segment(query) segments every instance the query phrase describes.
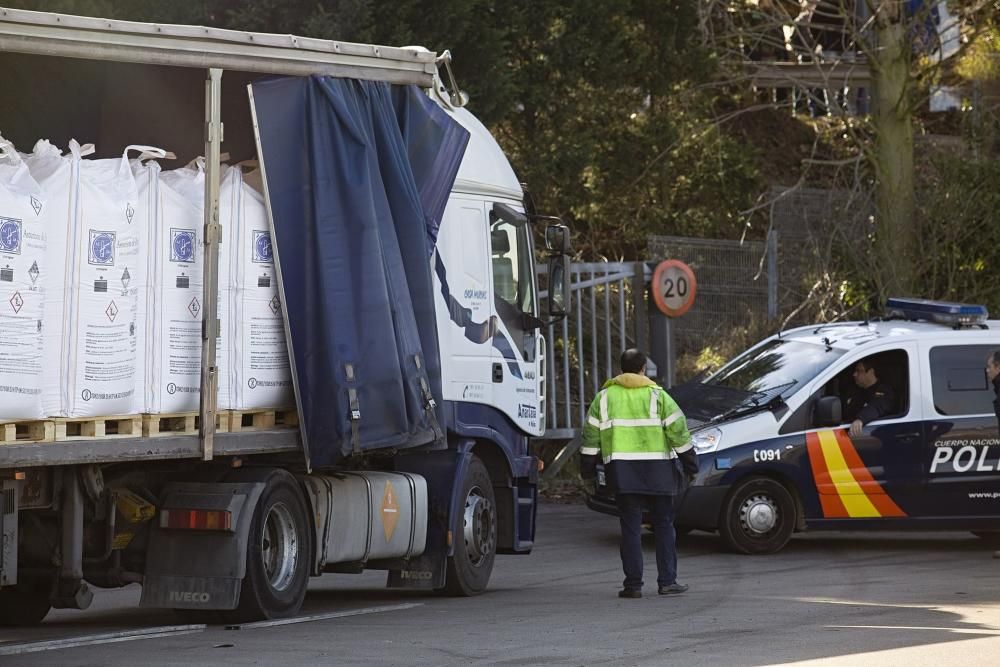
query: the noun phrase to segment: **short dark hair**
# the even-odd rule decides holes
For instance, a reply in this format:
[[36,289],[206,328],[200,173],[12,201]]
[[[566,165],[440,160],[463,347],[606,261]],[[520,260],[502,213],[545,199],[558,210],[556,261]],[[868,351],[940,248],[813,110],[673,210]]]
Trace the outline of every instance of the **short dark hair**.
[[620,364],[622,372],[629,373],[641,373],[646,363],[647,359],[646,355],[641,351],[635,348],[630,348],[622,353],[620,360]]
[[1000,366],[1000,349],[997,349],[990,353],[989,357],[992,361],[993,365]]
[[856,362],[855,366],[859,365],[862,366],[865,371],[874,371],[877,378],[879,374],[878,369],[871,358],[866,359],[862,359]]

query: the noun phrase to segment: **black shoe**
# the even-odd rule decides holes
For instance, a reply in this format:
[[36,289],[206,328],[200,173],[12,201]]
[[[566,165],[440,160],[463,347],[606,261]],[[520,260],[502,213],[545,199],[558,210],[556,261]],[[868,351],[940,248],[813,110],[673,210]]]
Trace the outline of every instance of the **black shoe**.
[[641,598],[642,594],[641,590],[635,589],[623,589],[618,592],[618,597],[632,599]]
[[680,594],[686,592],[690,586],[684,584],[674,583],[666,586],[660,586],[658,589],[658,595]]

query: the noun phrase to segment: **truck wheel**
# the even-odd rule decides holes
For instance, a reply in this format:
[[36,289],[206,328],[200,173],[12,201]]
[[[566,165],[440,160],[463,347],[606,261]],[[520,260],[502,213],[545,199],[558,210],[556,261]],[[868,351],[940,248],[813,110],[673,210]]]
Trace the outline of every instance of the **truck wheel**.
[[487,588],[495,558],[497,542],[497,518],[495,498],[491,479],[485,466],[479,458],[473,456],[461,487],[461,497],[465,499],[464,509],[458,518],[454,533],[454,555],[448,559],[447,568],[446,591],[450,596],[471,596],[480,594]]
[[785,546],[789,540],[796,524],[795,507],[791,494],[779,483],[770,479],[757,477],[741,482],[732,491],[724,504],[719,523],[720,535],[728,547],[737,552],[749,554],[762,554],[776,552]]
[[242,583],[238,607],[234,610],[221,613],[226,622],[241,622],[288,617],[298,613],[305,597],[309,576],[310,546],[309,519],[304,498],[296,480],[286,473],[278,473],[268,478],[266,487],[254,511],[247,550],[246,573]]
[[47,587],[37,588],[22,580],[18,585],[0,588],[0,626],[24,627],[38,625],[45,617],[51,608],[49,591]]

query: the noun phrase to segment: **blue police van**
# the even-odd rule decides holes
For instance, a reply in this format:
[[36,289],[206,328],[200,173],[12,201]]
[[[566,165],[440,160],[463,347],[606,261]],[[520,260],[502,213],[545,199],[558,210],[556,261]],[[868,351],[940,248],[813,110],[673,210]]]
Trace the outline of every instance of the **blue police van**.
[[[910,299],[889,299],[886,319],[806,326],[776,334],[753,346],[710,375],[668,390],[686,414],[701,469],[680,500],[676,521],[678,529],[717,530],[728,547],[742,553],[772,553],[782,548],[796,530],[961,529],[994,538],[1000,528],[1000,437],[993,405],[994,393],[985,371],[987,355],[1000,348],[1000,320],[989,320],[985,307]],[[855,370],[861,367],[875,369],[885,403],[880,415],[851,436],[845,407],[858,398]],[[614,514],[614,501],[600,470],[595,488],[586,501],[593,510]]]

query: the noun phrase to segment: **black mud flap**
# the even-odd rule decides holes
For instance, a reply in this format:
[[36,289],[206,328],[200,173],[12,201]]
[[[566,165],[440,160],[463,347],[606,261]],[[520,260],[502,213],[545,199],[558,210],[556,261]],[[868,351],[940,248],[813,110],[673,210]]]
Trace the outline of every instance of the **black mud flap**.
[[154,576],[147,575],[144,580],[140,605],[148,607],[185,609],[232,610],[238,605],[241,587],[242,578],[210,577],[190,577],[163,575]]
[[[263,482],[248,483],[175,483],[167,486],[150,539],[140,605],[145,607],[217,610],[230,610],[238,606],[241,583],[245,575],[248,538],[255,507],[265,487]],[[231,512],[231,530],[203,530],[171,529],[160,526],[163,510],[215,510]]]
[[390,569],[388,573],[387,587],[393,588],[422,589],[430,590],[444,588],[446,581],[446,566],[447,558],[446,554],[432,550],[417,557],[410,558],[407,569]]

